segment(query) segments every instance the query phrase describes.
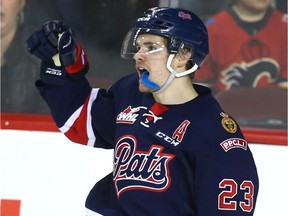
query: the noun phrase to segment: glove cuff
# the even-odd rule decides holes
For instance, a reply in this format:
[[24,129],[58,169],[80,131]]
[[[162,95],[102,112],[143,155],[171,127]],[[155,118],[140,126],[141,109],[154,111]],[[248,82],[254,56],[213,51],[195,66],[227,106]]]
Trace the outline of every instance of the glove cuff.
[[[76,58],[76,62],[73,64],[69,66],[66,66],[65,69],[67,72],[67,73],[71,75],[79,73],[83,73],[84,72],[86,74],[89,68],[87,57],[86,53],[85,52],[81,47],[80,43],[77,43],[77,49]],[[85,71],[85,72],[83,71],[84,69]]]
[[48,63],[48,62],[43,61],[41,62],[40,73],[40,77],[43,83],[50,85],[59,86],[64,85],[66,78],[66,72],[62,66],[58,67],[54,65]]

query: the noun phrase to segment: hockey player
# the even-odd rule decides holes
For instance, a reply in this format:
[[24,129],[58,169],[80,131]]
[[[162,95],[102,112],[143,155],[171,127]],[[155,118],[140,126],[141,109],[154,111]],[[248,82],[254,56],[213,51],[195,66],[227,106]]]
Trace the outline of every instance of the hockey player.
[[[199,216],[215,215],[228,216],[253,215],[258,191],[258,177],[253,157],[239,127],[233,118],[223,111],[206,87],[192,84],[193,75],[202,64],[208,52],[208,38],[205,26],[195,14],[187,10],[175,8],[153,8],[144,12],[143,16],[138,18],[135,25],[128,33],[123,42],[121,56],[125,58],[134,57],[136,72],[119,80],[108,90],[95,88],[91,88],[84,76],[88,70],[87,57],[70,28],[58,21],[50,21],[30,36],[27,41],[29,52],[42,60],[41,71],[41,79],[36,84],[42,96],[49,106],[54,119],[61,131],[71,140],[78,143],[99,148],[114,149],[113,172],[98,182],[91,191],[86,200],[87,214],[91,215],[160,216],[178,216],[182,215]],[[60,66],[55,62],[58,54]]]

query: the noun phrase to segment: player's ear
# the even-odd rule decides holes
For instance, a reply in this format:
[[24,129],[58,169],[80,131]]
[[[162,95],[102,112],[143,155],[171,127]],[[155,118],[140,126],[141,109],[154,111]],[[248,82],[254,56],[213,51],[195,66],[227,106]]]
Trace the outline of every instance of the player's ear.
[[188,49],[183,49],[179,50],[176,56],[175,56],[177,60],[177,67],[181,67],[180,68],[185,66],[188,62],[191,59],[192,55],[191,51]]

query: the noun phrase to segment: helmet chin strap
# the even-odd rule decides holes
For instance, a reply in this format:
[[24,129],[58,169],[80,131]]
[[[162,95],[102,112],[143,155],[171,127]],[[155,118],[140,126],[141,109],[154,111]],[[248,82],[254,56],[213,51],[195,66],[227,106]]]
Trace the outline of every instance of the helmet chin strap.
[[162,87],[161,87],[157,90],[152,93],[158,94],[162,92],[171,84],[175,77],[181,77],[190,74],[194,72],[198,69],[199,66],[196,64],[193,65],[193,67],[186,71],[179,73],[171,67],[172,60],[174,59],[175,55],[176,54],[170,54],[167,61],[166,68],[169,70],[170,74],[168,78]]
[[168,78],[164,84],[157,90],[152,93],[158,94],[162,92],[171,84],[175,77],[177,73],[177,71],[172,68],[171,65],[172,61],[175,56],[175,54],[170,54],[167,61],[166,68],[169,70],[170,74]]

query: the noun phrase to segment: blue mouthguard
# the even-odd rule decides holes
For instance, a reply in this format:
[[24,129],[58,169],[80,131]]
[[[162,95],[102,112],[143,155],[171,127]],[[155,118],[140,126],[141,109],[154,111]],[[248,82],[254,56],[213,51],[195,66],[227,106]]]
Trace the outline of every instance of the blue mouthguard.
[[149,73],[146,71],[145,70],[142,74],[142,81],[145,86],[154,90],[159,90],[160,88],[161,87],[157,84],[151,81],[150,81],[148,77],[149,77]]

